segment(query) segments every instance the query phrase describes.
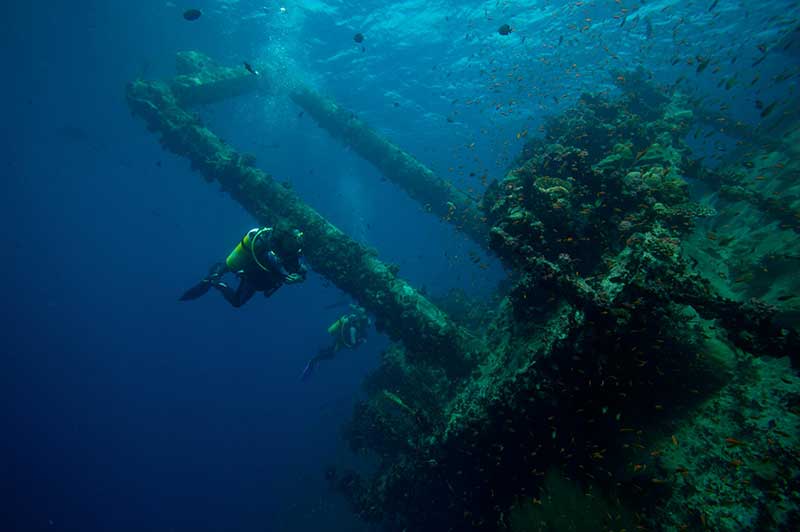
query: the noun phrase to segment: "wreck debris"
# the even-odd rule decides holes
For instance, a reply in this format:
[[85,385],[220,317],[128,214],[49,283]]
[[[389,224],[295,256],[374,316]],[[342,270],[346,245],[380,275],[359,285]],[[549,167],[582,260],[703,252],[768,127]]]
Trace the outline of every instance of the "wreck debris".
[[[485,341],[491,348],[470,378],[459,384],[390,350],[365,387],[369,398],[359,403],[345,433],[354,450],[382,456],[380,471],[368,479],[351,472],[347,485],[336,485],[365,520],[382,522],[388,530],[499,530],[526,519],[544,519],[542,512],[528,511],[522,518],[513,503],[525,498],[558,502],[547,490],[546,473],[556,467],[572,486],[598,485],[605,493],[620,493],[623,509],[634,525],[650,528],[660,519],[655,499],[671,496],[670,507],[676,509],[683,497],[674,488],[674,471],[691,473],[698,465],[681,453],[681,462],[670,475],[641,456],[673,456],[691,441],[687,434],[672,435],[674,451],[648,448],[663,425],[683,423],[703,400],[732,393],[729,343],[751,354],[797,358],[800,342],[797,332],[776,322],[776,308],[757,300],[735,300],[721,295],[684,254],[683,242],[703,222],[717,215],[714,206],[691,201],[686,181],[699,169],[683,140],[694,119],[681,94],[659,92],[634,73],[624,75],[628,85],[618,100],[585,93],[576,107],[549,121],[543,138],[530,140],[517,166],[488,190],[483,203],[490,224],[490,247],[516,273],[515,282],[487,330]],[[389,386],[422,408],[431,423],[429,431],[391,415],[379,393]],[[606,521],[605,506],[591,507],[596,523]],[[782,463],[789,464],[789,441],[782,446]],[[543,526],[537,520],[515,530],[535,530]],[[709,509],[708,521],[716,523],[716,509]],[[706,498],[697,496],[692,508],[701,507]],[[679,514],[678,522],[690,521],[696,516]],[[789,476],[798,481],[796,465]],[[791,498],[784,484],[781,497]]]

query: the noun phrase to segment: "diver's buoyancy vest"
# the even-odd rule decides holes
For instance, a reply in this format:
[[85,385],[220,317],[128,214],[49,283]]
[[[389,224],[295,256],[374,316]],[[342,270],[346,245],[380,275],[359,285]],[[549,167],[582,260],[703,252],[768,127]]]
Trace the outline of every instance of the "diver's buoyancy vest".
[[258,270],[268,271],[270,269],[260,261],[256,244],[262,239],[266,239],[267,244],[269,242],[272,232],[272,228],[253,228],[246,233],[238,244],[230,253],[226,259],[226,265],[231,272]]
[[346,318],[345,317],[341,317],[328,327],[327,331],[329,335],[334,336],[341,333],[341,330],[343,325],[342,321]]
[[[335,337],[345,346],[349,348],[355,347],[358,343],[358,337],[354,343],[351,343],[349,336],[349,327],[357,318],[352,314],[341,317],[331,324],[327,330],[330,335]],[[356,325],[357,335],[360,335],[362,330],[360,325]]]

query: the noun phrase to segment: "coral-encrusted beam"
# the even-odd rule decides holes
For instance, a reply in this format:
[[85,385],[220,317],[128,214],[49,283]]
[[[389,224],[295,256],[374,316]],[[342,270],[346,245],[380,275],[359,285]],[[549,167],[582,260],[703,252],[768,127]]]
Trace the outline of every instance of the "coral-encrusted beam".
[[[453,225],[482,247],[488,250],[488,229],[478,202],[436,174],[411,155],[379,134],[348,110],[301,83],[294,82],[288,96],[325,130],[377,168],[383,175],[401,188],[428,211]],[[172,90],[184,106],[209,103],[260,89],[268,85],[272,75],[267,67],[260,68],[259,75],[255,75],[244,67],[234,68],[218,66],[206,56],[197,52],[180,52],[177,57],[178,76],[171,83]]]

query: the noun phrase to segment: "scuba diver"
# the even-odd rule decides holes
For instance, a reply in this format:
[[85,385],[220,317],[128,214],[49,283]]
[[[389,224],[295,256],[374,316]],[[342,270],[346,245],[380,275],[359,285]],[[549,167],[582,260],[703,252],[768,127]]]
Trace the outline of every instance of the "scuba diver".
[[331,345],[320,350],[317,355],[310,359],[301,375],[301,380],[306,380],[313,372],[316,366],[320,361],[333,359],[342,348],[355,349],[366,341],[367,332],[372,323],[363,307],[356,305],[351,305],[351,312],[339,318],[328,329],[328,333],[335,339]]
[[[258,291],[262,291],[265,297],[269,297],[284,284],[294,284],[304,281],[308,270],[302,255],[303,233],[297,229],[293,229],[284,223],[280,223],[273,227],[265,227],[250,229],[224,261],[212,266],[207,277],[188,290],[180,297],[181,301],[194,300],[207,293],[212,286],[221,292],[225,299],[234,307],[241,307]],[[234,273],[239,279],[238,287],[234,290],[229,284],[220,279],[228,272]]]

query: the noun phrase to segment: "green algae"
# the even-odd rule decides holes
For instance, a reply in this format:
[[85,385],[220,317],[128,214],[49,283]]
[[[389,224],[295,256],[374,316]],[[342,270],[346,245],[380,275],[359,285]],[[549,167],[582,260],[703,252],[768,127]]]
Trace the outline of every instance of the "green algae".
[[631,149],[631,146],[627,144],[616,144],[613,149],[611,154],[607,156],[594,165],[593,168],[597,171],[601,171],[611,169],[627,167],[634,159],[634,155]]
[[512,506],[508,520],[508,529],[512,532],[546,532],[550,531],[589,532],[628,530],[634,530],[638,524],[633,512],[620,503],[619,499],[611,497],[591,483],[583,486],[569,480],[559,471],[551,469],[545,475],[539,496],[519,500]]
[[800,443],[800,414],[797,410],[800,386],[800,379],[790,373],[788,359],[755,359],[742,353],[728,350],[729,362],[732,366],[731,378],[719,392],[710,397],[680,423],[675,425],[674,444],[671,436],[653,445],[661,450],[653,464],[658,474],[672,483],[672,489],[658,511],[659,518],[666,527],[703,526],[716,530],[753,530],[786,529],[799,518],[800,490],[800,463],[796,452]]
[[[729,364],[709,351],[709,339],[759,355],[796,355],[798,336],[775,322],[775,309],[758,301],[739,301],[719,292],[687,256],[682,241],[695,233],[698,224],[718,213],[710,204],[692,201],[684,176],[702,175],[680,135],[688,130],[693,112],[681,109],[682,95],[662,97],[659,104],[633,105],[629,93],[619,103],[585,94],[576,108],[548,121],[543,139],[533,139],[524,151],[524,161],[488,189],[484,202],[490,224],[490,246],[518,275],[486,331],[485,342],[492,347],[467,380],[439,387],[439,401],[427,410],[432,427],[427,438],[414,426],[416,448],[395,446],[392,466],[381,470],[357,493],[347,492],[356,511],[366,516],[378,504],[382,522],[398,523],[397,529],[504,529],[513,501],[528,500],[542,488],[541,474],[557,463],[573,486],[596,484],[602,493],[619,492],[625,507],[635,508],[641,525],[657,528],[666,497],[682,497],[657,466],[637,455],[639,449],[652,442],[649,436],[696,419],[698,404],[718,396],[732,373]],[[556,506],[545,509],[553,526],[582,526],[562,519]],[[414,378],[406,371],[403,397],[414,397]],[[675,519],[693,523],[691,511],[674,511]],[[386,504],[386,493],[404,493],[403,498]],[[530,519],[542,519],[525,507]],[[424,520],[414,517],[425,507]]]

